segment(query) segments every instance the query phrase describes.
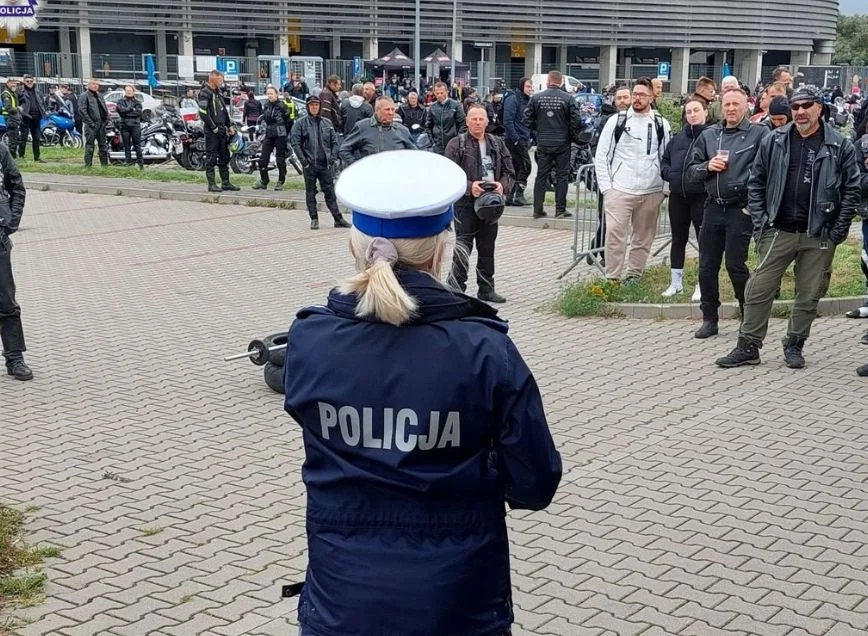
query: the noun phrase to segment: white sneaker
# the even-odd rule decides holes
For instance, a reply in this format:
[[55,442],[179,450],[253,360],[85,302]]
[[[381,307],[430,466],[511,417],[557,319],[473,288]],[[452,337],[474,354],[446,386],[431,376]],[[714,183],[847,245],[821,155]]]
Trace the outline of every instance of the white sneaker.
[[696,302],[701,302],[701,290],[699,285],[697,284],[691,298],[691,302],[697,303]]
[[662,294],[663,297],[671,297],[675,295],[683,292],[683,286],[679,286],[672,282],[670,285]]

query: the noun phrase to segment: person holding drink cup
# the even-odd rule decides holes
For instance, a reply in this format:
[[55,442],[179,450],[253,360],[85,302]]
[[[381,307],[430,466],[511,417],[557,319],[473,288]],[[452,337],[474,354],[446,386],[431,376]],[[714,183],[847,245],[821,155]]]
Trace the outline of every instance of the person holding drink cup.
[[761,141],[771,131],[765,126],[751,124],[748,118],[747,95],[739,89],[732,89],[725,92],[722,100],[724,117],[723,121],[708,128],[702,132],[688,160],[687,180],[704,184],[706,199],[700,233],[699,276],[703,322],[695,337],[702,339],[718,334],[720,298],[718,276],[721,265],[724,261],[743,315],[745,287],[749,277],[747,262],[748,250],[753,228],[750,216],[745,212],[748,194],[747,185],[752,165]]

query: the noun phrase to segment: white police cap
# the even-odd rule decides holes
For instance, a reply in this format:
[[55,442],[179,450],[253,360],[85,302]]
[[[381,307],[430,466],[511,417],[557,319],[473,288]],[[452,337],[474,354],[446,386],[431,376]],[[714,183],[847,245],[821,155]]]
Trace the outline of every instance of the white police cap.
[[454,216],[452,205],[466,193],[468,179],[462,168],[452,161],[438,154],[416,150],[397,150],[375,154],[354,163],[342,173],[336,185],[336,195],[340,203],[351,209],[353,225],[360,231],[370,236],[388,238],[421,238],[438,234],[448,227]]

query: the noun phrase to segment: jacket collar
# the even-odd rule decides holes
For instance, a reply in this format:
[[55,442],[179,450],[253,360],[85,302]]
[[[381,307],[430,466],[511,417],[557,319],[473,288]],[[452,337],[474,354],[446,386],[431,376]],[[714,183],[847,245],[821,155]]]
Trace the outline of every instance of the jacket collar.
[[[832,125],[827,122],[823,122],[823,140],[824,146],[831,146],[837,149],[842,145],[844,139],[841,135]],[[774,130],[773,133],[778,136],[774,139],[776,143],[783,143],[788,141],[790,133],[796,122],[791,122]]]
[[[469,296],[453,291],[428,274],[413,269],[396,268],[395,273],[403,288],[416,299],[418,306],[416,314],[408,324],[428,324],[440,321],[475,317],[488,320],[496,328],[506,333],[508,329],[507,322],[497,316],[497,311],[485,303]],[[338,316],[359,320],[374,322],[374,319],[361,319],[356,316],[355,311],[357,304],[357,296],[341,294],[337,289],[333,289],[328,296],[327,307]]]

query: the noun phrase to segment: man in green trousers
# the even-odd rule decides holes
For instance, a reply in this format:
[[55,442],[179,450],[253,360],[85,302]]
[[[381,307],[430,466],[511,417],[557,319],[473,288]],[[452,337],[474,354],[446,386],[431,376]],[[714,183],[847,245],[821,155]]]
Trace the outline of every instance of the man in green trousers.
[[828,289],[832,261],[836,247],[847,238],[852,220],[860,200],[860,174],[853,145],[830,125],[822,121],[822,94],[815,86],[802,86],[794,91],[790,101],[794,122],[776,130],[761,141],[748,184],[748,209],[752,218],[759,262],[746,286],[744,314],[737,345],[730,354],[717,360],[717,366],[726,368],[760,364],[759,350],[766,336],[775,294],[789,265],[795,261],[796,297],[783,344],[786,367],[796,369],[805,367],[803,348],[817,311],[818,302]]

